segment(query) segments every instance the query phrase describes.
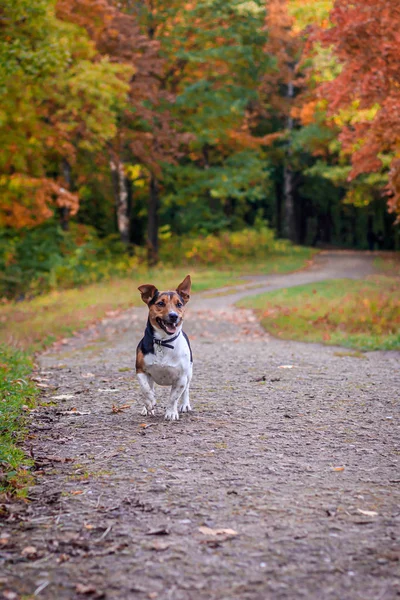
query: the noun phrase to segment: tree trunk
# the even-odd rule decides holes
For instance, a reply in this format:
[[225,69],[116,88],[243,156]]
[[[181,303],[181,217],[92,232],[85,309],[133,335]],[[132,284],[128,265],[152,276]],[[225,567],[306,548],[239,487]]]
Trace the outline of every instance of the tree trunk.
[[[72,180],[71,165],[67,159],[63,158],[61,168],[62,168],[63,176],[67,186],[68,190],[71,190]],[[67,207],[61,207],[60,212],[60,221],[61,227],[63,231],[69,231],[69,216],[70,212]]]
[[158,236],[158,220],[159,198],[159,189],[158,182],[155,176],[151,174],[150,185],[150,191],[148,211],[148,265],[153,266],[157,264],[158,260],[158,251],[159,247]]
[[129,218],[128,195],[128,190],[127,181],[124,170],[123,163],[118,160],[111,160],[110,165],[112,176],[116,210],[116,216],[117,226],[122,242],[127,245],[129,244]]
[[296,240],[294,209],[294,195],[293,172],[288,164],[285,164],[284,169],[283,203],[283,228],[282,226],[283,237],[295,242]]
[[[295,189],[294,180],[294,174],[291,165],[292,150],[291,145],[290,135],[294,127],[293,119],[290,113],[291,103],[289,106],[289,114],[287,118],[287,129],[289,133],[289,138],[286,153],[283,178],[284,181],[283,190],[282,223],[282,232],[284,237],[292,241],[296,241],[296,230],[295,217],[294,194]],[[294,87],[292,82],[289,82],[287,90],[287,97],[290,101],[294,96]]]

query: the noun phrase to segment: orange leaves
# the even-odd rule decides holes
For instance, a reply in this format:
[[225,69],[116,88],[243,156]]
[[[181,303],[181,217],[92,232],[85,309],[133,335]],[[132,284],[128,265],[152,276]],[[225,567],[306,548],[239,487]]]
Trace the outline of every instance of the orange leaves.
[[255,137],[249,132],[244,130],[240,131],[235,131],[233,130],[228,133],[229,137],[231,143],[235,144],[239,149],[248,148],[260,148],[260,146],[269,146],[276,140],[283,136],[283,132],[278,132],[260,137]]
[[[336,0],[330,17],[333,27],[327,30],[321,30],[319,38],[324,44],[332,46],[334,53],[342,65],[342,69],[332,81],[326,82],[320,87],[320,95],[328,99],[330,113],[334,114],[340,109],[351,109],[358,112],[358,119],[356,125],[350,120],[348,125],[343,125],[341,140],[345,151],[349,152],[353,164],[352,177],[382,169],[382,162],[377,158],[380,153],[399,153],[400,125],[400,114],[398,110],[400,99],[398,84],[400,76],[400,37],[398,25],[400,21],[400,6],[397,0],[355,0],[350,4],[345,0]],[[396,157],[392,162],[389,178],[388,192],[391,196],[389,203],[389,209],[400,214],[400,162]],[[372,114],[361,114],[366,109],[375,109]],[[357,109],[353,107],[356,101]]]
[[45,178],[36,178],[18,174],[3,178],[0,182],[0,187],[2,191],[0,205],[0,225],[19,227],[31,227],[39,224],[52,216],[54,207],[67,208],[73,216],[79,208],[79,196],[70,192],[53,180]]
[[313,99],[306,102],[299,108],[295,107],[292,111],[292,118],[298,118],[302,124],[302,125],[306,126],[311,124],[311,123],[315,122],[315,114],[319,100]]

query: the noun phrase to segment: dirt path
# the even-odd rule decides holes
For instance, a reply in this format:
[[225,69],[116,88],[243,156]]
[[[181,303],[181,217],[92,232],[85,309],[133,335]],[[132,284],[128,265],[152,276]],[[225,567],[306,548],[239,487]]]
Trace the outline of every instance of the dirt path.
[[[343,349],[275,340],[263,333],[250,312],[231,307],[237,295],[207,299],[205,293],[193,301],[186,328],[192,339],[195,362],[192,396],[194,411],[173,423],[164,422],[161,409],[154,418],[141,418],[137,384],[133,377],[134,350],[145,326],[145,308],[114,315],[42,356],[40,362],[44,397],[50,404],[32,414],[30,443],[37,462],[36,483],[27,506],[15,503],[3,508],[0,532],[2,555],[0,581],[7,600],[34,598],[53,600],[92,598],[154,600],[331,600],[389,600],[400,597],[400,489],[398,405],[398,353],[369,352],[364,359],[347,356]],[[268,279],[271,289],[334,276],[363,276],[372,269],[368,256],[327,254],[309,271]],[[206,528],[234,530],[216,536]],[[122,412],[112,412],[112,406],[133,405]],[[159,389],[161,406],[166,395]]]

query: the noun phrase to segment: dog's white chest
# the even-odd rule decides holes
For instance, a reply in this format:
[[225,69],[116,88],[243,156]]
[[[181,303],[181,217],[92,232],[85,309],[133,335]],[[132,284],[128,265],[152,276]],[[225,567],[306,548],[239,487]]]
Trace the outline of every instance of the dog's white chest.
[[186,341],[182,338],[175,343],[174,349],[168,348],[155,344],[154,353],[147,354],[144,359],[145,370],[154,380],[158,385],[165,386],[173,385],[185,372],[189,372],[190,366],[190,352]]

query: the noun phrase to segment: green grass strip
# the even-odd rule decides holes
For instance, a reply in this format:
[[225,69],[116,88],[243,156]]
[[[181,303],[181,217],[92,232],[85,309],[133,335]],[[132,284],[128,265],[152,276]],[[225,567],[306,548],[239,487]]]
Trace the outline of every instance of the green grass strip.
[[363,351],[384,350],[400,350],[400,278],[381,276],[376,275],[363,280],[340,279],[279,290],[247,298],[239,302],[239,306],[254,309],[257,316],[266,330],[278,338],[309,342],[320,342],[331,345],[338,345]]
[[24,418],[25,410],[34,406],[38,391],[34,383],[30,380],[33,364],[26,353],[13,349],[2,344],[0,348],[0,492],[15,490],[24,490],[29,476],[29,467],[33,462],[28,458],[21,447],[24,434]]

